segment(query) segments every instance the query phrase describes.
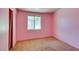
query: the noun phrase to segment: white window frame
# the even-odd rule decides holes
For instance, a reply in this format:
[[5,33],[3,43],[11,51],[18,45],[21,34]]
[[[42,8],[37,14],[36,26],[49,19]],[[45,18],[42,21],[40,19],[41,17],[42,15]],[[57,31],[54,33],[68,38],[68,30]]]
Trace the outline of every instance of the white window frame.
[[[27,29],[30,30],[41,30],[41,16],[33,16],[34,18],[34,28],[33,29],[29,29],[28,26],[28,22],[27,25]],[[40,29],[35,29],[35,17],[40,17]],[[27,16],[27,20],[29,21],[28,17],[31,16],[33,15],[28,15],[30,16]]]

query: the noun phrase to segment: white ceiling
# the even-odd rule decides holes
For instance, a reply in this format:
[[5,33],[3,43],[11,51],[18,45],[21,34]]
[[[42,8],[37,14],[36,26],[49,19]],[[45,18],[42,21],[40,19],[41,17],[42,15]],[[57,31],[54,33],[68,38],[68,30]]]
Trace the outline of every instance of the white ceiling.
[[54,12],[58,9],[60,8],[19,8],[20,10],[33,12],[38,12],[45,13]]

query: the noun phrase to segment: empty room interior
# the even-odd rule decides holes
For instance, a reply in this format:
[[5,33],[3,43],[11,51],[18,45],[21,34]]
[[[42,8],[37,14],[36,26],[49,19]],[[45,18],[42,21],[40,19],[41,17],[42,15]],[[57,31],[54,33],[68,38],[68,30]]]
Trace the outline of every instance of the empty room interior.
[[79,51],[79,8],[0,8],[0,51]]

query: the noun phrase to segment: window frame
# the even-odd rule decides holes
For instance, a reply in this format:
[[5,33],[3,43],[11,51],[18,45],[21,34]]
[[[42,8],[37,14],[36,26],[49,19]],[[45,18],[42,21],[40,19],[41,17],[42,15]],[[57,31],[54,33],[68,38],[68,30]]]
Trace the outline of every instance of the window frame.
[[[41,19],[42,19],[41,16],[33,15],[28,15],[27,18],[27,30],[41,30],[42,29],[41,24],[42,26]],[[33,16],[34,18],[34,29],[28,29],[28,16]],[[35,29],[35,17],[40,17],[40,29]]]

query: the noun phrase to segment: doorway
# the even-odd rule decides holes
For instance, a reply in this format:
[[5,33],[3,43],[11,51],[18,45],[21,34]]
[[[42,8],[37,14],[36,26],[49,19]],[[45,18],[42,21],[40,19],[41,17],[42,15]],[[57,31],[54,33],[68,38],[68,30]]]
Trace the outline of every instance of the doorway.
[[13,46],[13,12],[10,8],[9,10],[9,48],[10,50]]

